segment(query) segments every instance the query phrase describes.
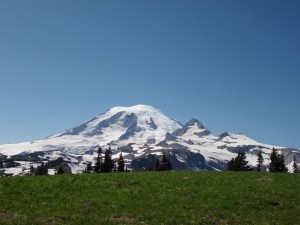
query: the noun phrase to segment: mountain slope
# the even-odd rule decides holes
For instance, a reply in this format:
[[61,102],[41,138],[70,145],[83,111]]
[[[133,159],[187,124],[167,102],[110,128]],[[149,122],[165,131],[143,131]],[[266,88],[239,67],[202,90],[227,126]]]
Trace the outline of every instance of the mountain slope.
[[[242,134],[232,134],[226,132],[218,136],[213,135],[201,122],[196,119],[191,119],[188,123],[183,126],[175,120],[171,119],[158,110],[150,106],[144,105],[137,105],[130,107],[115,107],[100,115],[74,128],[54,135],[42,140],[14,144],[0,145],[0,156],[6,173],[19,174],[26,173],[31,165],[36,166],[41,160],[48,161],[62,160],[67,163],[73,173],[81,172],[86,166],[86,162],[93,162],[96,155],[96,150],[99,145],[105,148],[109,146],[113,148],[113,158],[117,158],[122,151],[127,166],[133,170],[147,170],[152,168],[156,158],[164,153],[169,155],[174,169],[177,170],[225,170],[227,165],[227,161],[234,157],[238,151],[245,151],[250,164],[254,166],[256,163],[256,155],[258,150],[262,150],[266,166],[269,162],[269,155],[273,146],[256,142]],[[274,146],[284,152],[286,157],[286,162],[290,169],[293,156],[300,158],[298,150]]]

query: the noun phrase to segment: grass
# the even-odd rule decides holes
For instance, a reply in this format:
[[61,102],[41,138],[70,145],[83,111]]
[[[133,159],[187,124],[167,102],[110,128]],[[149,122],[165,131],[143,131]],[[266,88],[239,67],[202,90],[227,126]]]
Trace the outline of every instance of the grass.
[[247,173],[238,172],[234,173],[226,172],[137,172],[135,173],[102,174],[62,175],[42,177],[5,177],[0,179],[0,224],[47,224],[51,225],[58,224],[167,224],[173,225],[178,224],[289,224],[300,224],[300,176],[293,174]]

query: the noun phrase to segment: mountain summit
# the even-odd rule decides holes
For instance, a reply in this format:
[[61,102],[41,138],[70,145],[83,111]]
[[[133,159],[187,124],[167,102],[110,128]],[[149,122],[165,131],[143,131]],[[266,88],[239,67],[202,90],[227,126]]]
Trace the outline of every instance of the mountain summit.
[[[97,154],[97,146],[110,147],[113,149],[113,158],[117,158],[121,152],[125,160],[127,167],[133,170],[146,170],[152,167],[156,157],[160,157],[163,153],[169,156],[174,170],[222,170],[226,169],[227,161],[233,157],[240,151],[245,151],[251,165],[256,165],[256,155],[258,150],[262,150],[266,165],[268,162],[268,156],[273,146],[260,143],[253,140],[241,134],[224,133],[219,136],[213,135],[198,119],[192,119],[183,126],[178,122],[170,118],[154,107],[146,105],[136,105],[129,107],[114,107],[94,118],[76,127],[54,135],[42,140],[12,144],[0,145],[0,159],[4,167],[5,173],[18,174],[26,173],[31,165],[41,161],[53,161],[57,160],[62,161],[70,167],[72,173],[77,173],[82,171],[86,167],[86,163],[93,162]],[[294,154],[299,156],[299,150],[276,147],[285,153],[287,164],[291,165]]]
[[137,105],[130,107],[115,107],[87,122],[79,126],[56,135],[52,136],[51,138],[61,137],[68,138],[68,136],[80,136],[88,139],[92,139],[96,137],[100,145],[120,145],[133,142],[136,143],[146,143],[150,140],[160,141],[167,132],[172,132],[182,127],[177,121],[176,121],[168,117],[158,110],[151,106],[145,105]]

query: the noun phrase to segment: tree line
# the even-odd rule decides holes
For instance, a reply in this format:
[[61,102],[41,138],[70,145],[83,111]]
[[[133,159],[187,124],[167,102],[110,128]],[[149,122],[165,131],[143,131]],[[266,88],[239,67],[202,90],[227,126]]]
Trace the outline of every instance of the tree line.
[[[110,147],[104,151],[104,158],[102,154],[103,152],[102,147],[98,147],[97,152],[97,156],[94,160],[94,166],[92,162],[87,162],[86,168],[84,169],[83,173],[100,173],[123,172],[131,172],[125,165],[124,159],[122,154],[122,152],[117,160],[112,160],[112,151]],[[64,164],[60,160],[62,159],[57,159],[56,162],[45,162],[47,163],[41,162],[41,164],[35,168],[31,165],[28,175],[32,176],[35,175],[37,176],[48,175],[48,169],[53,167],[53,163],[59,168],[55,171],[55,175],[65,174],[66,170]],[[166,157],[164,152],[161,160],[157,157],[153,166],[151,170],[158,171],[168,171],[172,170],[172,167],[170,159]]]
[[[51,163],[46,163],[42,162],[40,165],[35,168],[31,165],[29,171],[28,175],[31,176],[35,175],[38,176],[48,175],[48,170],[51,166]],[[55,173],[56,175],[60,175],[65,173],[65,169],[63,165],[61,163],[58,168],[56,172]]]
[[[120,155],[117,161],[112,160],[112,151],[110,147],[106,150],[104,154],[104,158],[102,157],[102,153],[103,151],[101,147],[98,147],[97,154],[98,154],[95,160],[95,162],[94,166],[92,166],[92,162],[88,162],[86,168],[83,172],[86,173],[100,173],[121,172],[130,172],[130,171],[125,165],[124,159],[122,153]],[[168,171],[172,170],[172,167],[170,159],[168,159],[164,153],[162,158],[160,161],[157,157],[155,163],[153,167],[155,171]]]
[[83,172],[86,173],[100,173],[119,172],[129,172],[128,168],[125,165],[124,159],[122,153],[120,155],[118,160],[116,161],[115,162],[112,158],[112,151],[110,147],[106,150],[104,154],[104,159],[102,156],[102,151],[103,151],[101,147],[98,147],[97,154],[98,154],[95,160],[95,164],[96,165],[92,166],[92,162],[88,162],[86,168]]
[[[257,155],[257,163],[255,167],[251,167],[246,159],[246,157],[245,152],[241,151],[240,151],[236,157],[231,159],[227,164],[227,170],[232,171],[256,171],[260,172],[263,171],[263,165],[264,159],[262,155],[262,151],[260,150]],[[288,168],[286,167],[283,153],[279,153],[274,147],[270,155],[270,162],[268,166],[267,167],[270,173],[271,172],[288,172]],[[297,165],[296,157],[294,155],[293,164],[293,172],[295,173],[299,173],[299,169]]]

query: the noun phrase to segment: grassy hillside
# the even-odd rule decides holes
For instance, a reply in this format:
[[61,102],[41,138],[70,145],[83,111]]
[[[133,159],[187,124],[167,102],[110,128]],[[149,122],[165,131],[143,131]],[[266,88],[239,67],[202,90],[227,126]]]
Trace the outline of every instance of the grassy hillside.
[[40,177],[6,177],[0,179],[0,224],[109,224],[236,224],[300,224],[300,176],[290,174],[208,172],[135,172],[137,173],[67,175]]

